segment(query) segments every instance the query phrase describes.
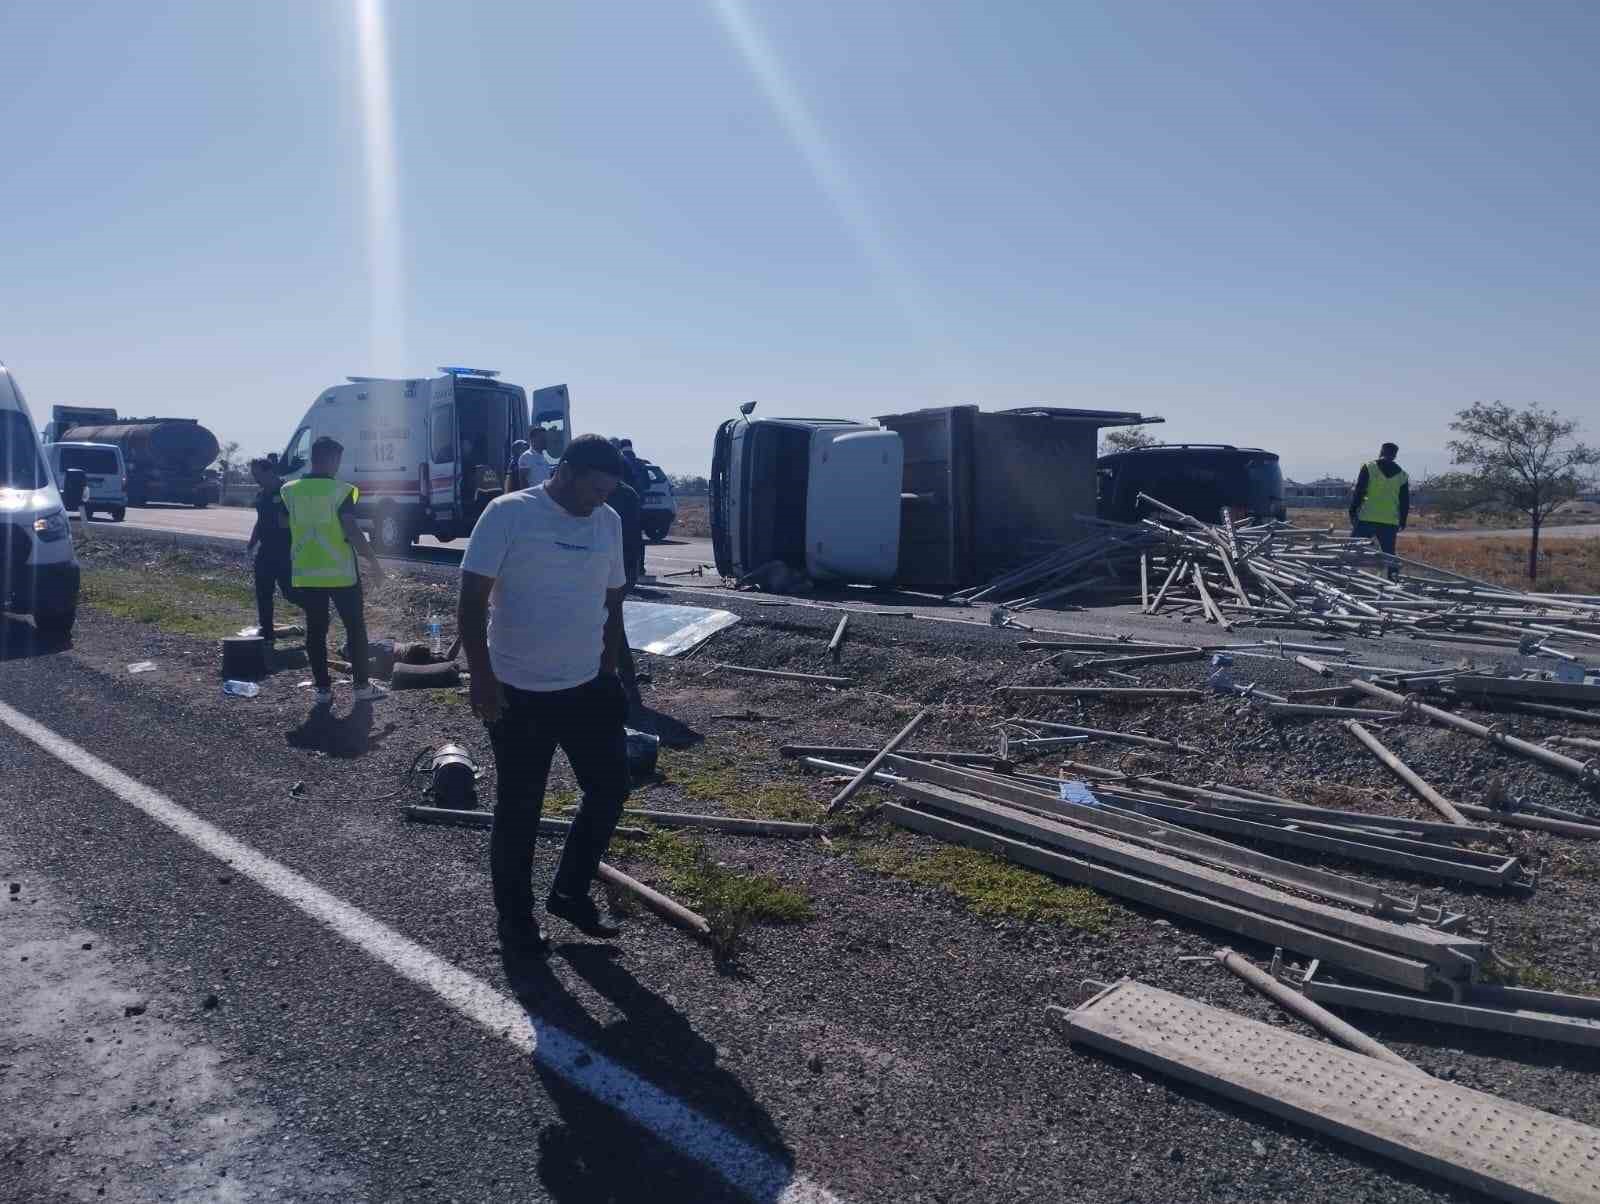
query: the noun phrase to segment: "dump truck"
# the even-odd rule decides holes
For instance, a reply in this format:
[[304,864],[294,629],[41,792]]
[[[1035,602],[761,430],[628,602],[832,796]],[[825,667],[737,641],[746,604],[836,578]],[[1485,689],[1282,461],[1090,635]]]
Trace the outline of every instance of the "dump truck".
[[218,478],[207,472],[221,450],[216,436],[193,418],[120,418],[114,408],[54,406],[51,421],[44,429],[45,441],[113,444],[121,449],[127,472],[127,505],[139,507],[151,502],[177,503],[202,508],[221,500]]

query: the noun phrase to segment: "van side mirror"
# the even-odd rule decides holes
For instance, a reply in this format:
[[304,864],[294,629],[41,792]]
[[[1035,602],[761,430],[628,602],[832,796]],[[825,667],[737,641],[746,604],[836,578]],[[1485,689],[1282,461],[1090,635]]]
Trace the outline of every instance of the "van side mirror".
[[83,468],[71,468],[64,473],[61,492],[64,509],[70,511],[78,510],[82,505],[87,489],[87,474]]

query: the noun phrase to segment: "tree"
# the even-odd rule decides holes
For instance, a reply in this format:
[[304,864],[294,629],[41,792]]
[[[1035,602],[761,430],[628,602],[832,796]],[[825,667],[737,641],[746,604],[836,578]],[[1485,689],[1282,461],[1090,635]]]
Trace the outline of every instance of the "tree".
[[1100,449],[1102,455],[1131,450],[1154,445],[1159,441],[1140,425],[1113,429],[1102,438]]
[[1558,506],[1576,496],[1584,484],[1584,470],[1600,463],[1600,450],[1575,439],[1579,422],[1534,404],[1518,411],[1504,402],[1478,403],[1458,412],[1450,427],[1461,436],[1448,442],[1453,464],[1466,467],[1480,479],[1482,495],[1509,510],[1529,516],[1531,531],[1527,578],[1537,578],[1539,534],[1546,518]]
[[214,462],[214,466],[220,471],[224,488],[230,481],[235,461],[238,455],[241,445],[236,441],[230,441],[221,445],[219,452]]

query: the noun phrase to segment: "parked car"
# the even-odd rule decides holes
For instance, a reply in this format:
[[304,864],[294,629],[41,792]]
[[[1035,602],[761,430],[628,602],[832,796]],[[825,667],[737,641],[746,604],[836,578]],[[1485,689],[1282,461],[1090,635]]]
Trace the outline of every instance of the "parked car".
[[32,615],[39,634],[50,639],[65,639],[73,627],[79,597],[80,573],[66,510],[81,499],[72,496],[73,488],[82,488],[81,469],[64,478],[69,487],[64,499],[43,456],[39,437],[22,392],[4,365],[0,363],[0,608]]
[[81,442],[58,442],[45,445],[44,451],[59,489],[67,471],[76,468],[85,471],[86,487],[81,511],[86,520],[98,512],[106,513],[115,522],[123,522],[128,504],[126,469],[121,449],[116,444]]
[[665,540],[677,516],[677,504],[671,482],[660,467],[649,461],[641,461],[646,471],[649,486],[641,500],[641,518],[643,530],[647,538],[653,541]]
[[1208,523],[1218,523],[1224,506],[1235,519],[1286,518],[1281,469],[1278,454],[1257,448],[1243,448],[1220,444],[1170,444],[1138,448],[1098,457],[1097,513],[1100,518],[1131,523],[1146,515],[1137,498],[1141,493]]

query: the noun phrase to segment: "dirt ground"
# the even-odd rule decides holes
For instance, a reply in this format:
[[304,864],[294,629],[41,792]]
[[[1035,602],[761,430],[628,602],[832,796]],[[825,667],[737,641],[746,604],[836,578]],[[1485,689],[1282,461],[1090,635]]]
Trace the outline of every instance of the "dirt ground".
[[[670,996],[701,1017],[802,1153],[820,1141],[860,1164],[837,1184],[862,1199],[1466,1199],[1448,1186],[1099,1058],[1073,1052],[1043,1024],[1045,1003],[1071,1004],[1081,980],[1131,976],[1282,1025],[1282,1017],[1208,964],[1181,961],[1225,943],[1219,933],[892,827],[875,814],[873,791],[821,842],[686,834],[617,841],[611,857],[631,874],[725,916],[731,933],[718,973],[686,972],[683,946],[634,925],[625,946]],[[879,746],[922,707],[933,708],[919,745],[994,751],[997,725],[1018,710],[996,699],[996,686],[1059,681],[1059,671],[1004,630],[863,616],[854,620],[839,667],[825,653],[836,614],[825,610],[737,598],[740,621],[689,657],[642,657],[649,714],[637,718],[664,736],[658,774],[639,784],[629,806],[814,821],[840,783],[781,756],[783,743]],[[407,829],[399,809],[415,792],[401,776],[414,751],[451,737],[469,746],[485,768],[482,797],[493,798],[493,758],[459,691],[399,692],[377,710],[374,729],[313,730],[305,719],[303,654],[290,650],[257,699],[220,698],[215,638],[251,623],[242,553],[88,537],[81,548],[90,590],[74,656],[182,708],[221,708],[291,734],[285,774],[319,807],[349,798],[352,820],[420,842],[466,875],[461,902],[482,891],[482,832]],[[1201,757],[1155,760],[1168,777],[1252,786],[1305,801],[1416,817],[1420,807],[1331,720],[1277,726],[1237,698],[1176,703],[1050,700],[1021,708],[1038,717],[1177,738],[1203,749]],[[1539,889],[1524,898],[1352,865],[1313,863],[1468,913],[1523,970],[1511,978],[1557,990],[1600,992],[1600,848],[1541,834],[1506,832],[1495,846],[1542,869]],[[1353,1013],[1351,1020],[1419,1063],[1467,1084],[1598,1124],[1600,1054]],[[1596,798],[1579,786],[1454,732],[1395,725],[1384,739],[1419,772],[1456,800],[1481,803],[1492,777],[1513,793],[1600,817]],[[425,615],[454,612],[451,575],[417,569],[370,591],[372,636],[419,639]],[[1327,685],[1290,662],[1252,661],[1239,672],[1278,692]],[[844,690],[737,675],[722,663],[850,677]],[[1504,730],[1533,738],[1596,734],[1595,727],[1500,715]],[[1151,685],[1200,685],[1203,665],[1171,665],[1139,673]],[[1075,755],[1105,767],[1126,767],[1126,746],[1094,745]],[[575,801],[570,772],[558,761],[546,813]],[[1381,664],[1384,644],[1354,640],[1348,647]],[[1038,757],[1033,772],[1057,773],[1062,758]],[[130,676],[126,665],[146,659],[158,669]],[[1272,951],[1232,942],[1260,962]],[[1204,630],[1173,624],[1191,640]]]

